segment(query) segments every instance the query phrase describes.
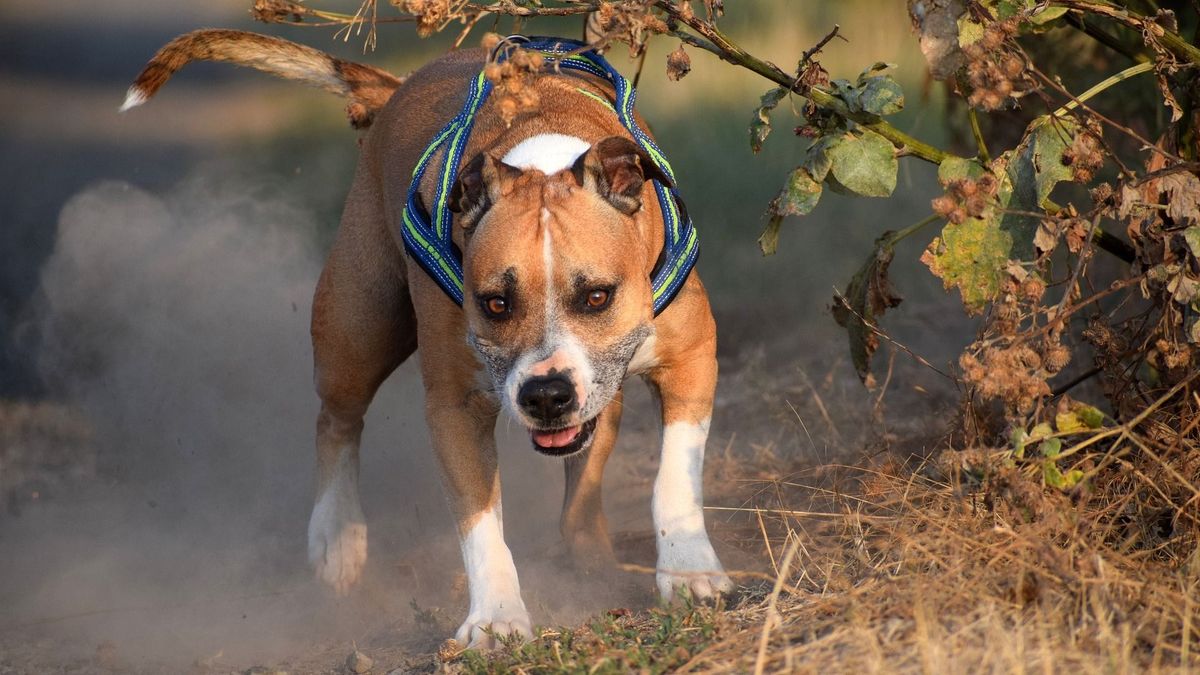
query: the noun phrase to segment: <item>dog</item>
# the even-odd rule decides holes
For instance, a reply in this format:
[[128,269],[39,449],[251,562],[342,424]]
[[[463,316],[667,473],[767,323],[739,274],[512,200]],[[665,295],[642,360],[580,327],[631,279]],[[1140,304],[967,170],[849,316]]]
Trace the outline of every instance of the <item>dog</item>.
[[[652,510],[657,546],[656,585],[665,600],[683,592],[706,599],[733,588],[707,536],[702,509],[702,467],[717,378],[716,331],[704,285],[691,268],[668,307],[655,314],[651,276],[665,249],[664,208],[653,183],[670,184],[669,177],[614,113],[615,91],[603,78],[546,68],[531,81],[541,105],[505,120],[491,99],[477,111],[448,200],[453,214],[452,243],[461,254],[462,306],[406,250],[402,235],[408,190],[430,141],[460,110],[490,58],[487,49],[451,51],[404,79],[280,39],[240,31],[204,30],[183,35],[162,47],[134,82],[121,111],[145,103],[180,68],[194,60],[227,61],[314,85],[347,97],[350,122],[366,132],[340,226],[315,290],[311,327],[316,391],[322,403],[316,425],[316,494],[308,530],[308,555],[318,577],[343,594],[359,580],[368,556],[367,529],[357,485],[363,418],[379,385],[415,351],[420,361],[428,427],[456,524],[469,587],[469,611],[455,638],[470,647],[489,648],[498,634],[531,635],[532,629],[504,532],[494,426],[502,410],[529,430],[534,451],[564,458],[566,487],[559,528],[575,560],[586,566],[615,562],[601,500],[601,476],[618,434],[625,378],[639,375],[656,395],[663,423],[660,466],[653,487]],[[440,191],[435,173],[425,173],[412,192],[417,202],[433,205]]]

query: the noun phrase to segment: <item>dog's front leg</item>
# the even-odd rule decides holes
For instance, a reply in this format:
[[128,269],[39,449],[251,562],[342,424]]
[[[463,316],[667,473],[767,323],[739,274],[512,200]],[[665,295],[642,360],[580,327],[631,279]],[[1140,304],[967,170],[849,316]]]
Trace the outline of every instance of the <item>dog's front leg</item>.
[[491,648],[495,646],[493,635],[517,634],[528,637],[532,632],[529,616],[521,597],[518,579],[511,553],[504,540],[499,475],[493,429],[497,413],[496,405],[481,392],[427,391],[427,419],[456,522],[467,577],[470,601],[469,615],[456,633],[456,640],[473,648]]
[[656,532],[657,552],[656,580],[661,595],[669,601],[679,589],[686,589],[694,598],[703,599],[731,589],[732,585],[716,555],[705,529],[702,492],[703,460],[715,389],[717,372],[714,341],[704,341],[648,373],[647,380],[660,396],[663,422],[662,450],[659,469],[653,489],[652,512]]

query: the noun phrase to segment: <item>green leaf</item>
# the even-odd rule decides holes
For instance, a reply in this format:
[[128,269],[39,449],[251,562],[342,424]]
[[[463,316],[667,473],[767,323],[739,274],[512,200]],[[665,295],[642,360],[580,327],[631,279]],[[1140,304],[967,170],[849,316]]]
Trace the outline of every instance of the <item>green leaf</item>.
[[1057,413],[1055,419],[1055,425],[1060,433],[1074,433],[1086,430],[1088,427],[1073,411]]
[[887,139],[872,131],[863,129],[861,135],[847,133],[842,136],[840,141],[828,149],[828,156],[832,162],[831,173],[840,185],[852,192],[861,196],[888,197],[895,189],[898,165],[894,147]]
[[777,251],[779,235],[783,219],[783,217],[778,215],[771,215],[766,226],[757,241],[763,256],[772,255]]
[[1050,425],[1046,423],[1039,423],[1032,428],[1030,435],[1030,440],[1032,441],[1041,440],[1047,438],[1053,434],[1053,431]]
[[847,332],[852,360],[860,379],[870,387],[873,383],[870,367],[871,358],[879,346],[878,336],[872,328],[885,311],[900,304],[902,300],[891,285],[888,275],[888,268],[892,260],[896,233],[888,231],[876,240],[872,254],[852,278],[843,297],[834,296],[833,317]]
[[1104,416],[1102,412],[1093,406],[1082,404],[1075,410],[1076,416],[1090,429],[1097,429],[1103,426]]
[[769,217],[767,225],[758,241],[764,255],[772,255],[777,250],[778,238],[783,218],[787,216],[808,214],[815,208],[819,201],[822,191],[821,182],[813,177],[809,169],[801,165],[791,172],[784,186],[770,204],[767,211]]
[[938,180],[944,186],[954,181],[968,178],[977,179],[987,171],[983,164],[977,160],[960,158],[955,156],[948,156],[938,167]]
[[904,95],[902,87],[889,75],[877,75],[866,79],[854,94],[858,109],[868,113],[881,116],[893,114],[903,109],[904,103]]
[[770,113],[787,94],[787,90],[778,86],[762,95],[759,107],[755,109],[749,129],[751,149],[755,153],[759,152],[771,130]]
[[814,180],[821,181],[825,180],[832,167],[832,163],[828,151],[841,142],[841,136],[836,134],[820,136],[808,149],[802,166],[808,169]]
[[969,313],[979,313],[998,292],[1001,276],[1014,248],[1013,235],[998,226],[994,215],[985,219],[969,218],[960,224],[948,223],[940,235],[931,242],[921,259],[942,282],[947,289],[957,288]]
[[1039,26],[1043,26],[1065,15],[1070,9],[1066,7],[1045,6],[1042,10],[1033,13],[1029,15],[1030,22]]
[[1039,448],[1042,455],[1047,458],[1052,459],[1056,458],[1061,454],[1062,442],[1060,438],[1047,438],[1041,443]]
[[1193,226],[1184,230],[1183,235],[1186,243],[1193,256],[1200,257],[1200,226]]
[[[1030,261],[1037,255],[1034,240],[1041,219],[1029,214],[1041,211],[1055,185],[1071,178],[1071,170],[1062,164],[1063,151],[1070,146],[1077,124],[1067,119],[1053,120],[1044,115],[1033,122],[1020,146],[993,161],[992,170],[999,181],[996,199],[979,218],[969,218],[958,224],[947,224],[940,236],[931,243],[922,258],[947,289],[958,288],[968,312],[978,313],[996,296],[1009,260]],[[969,160],[954,159],[943,162],[939,169],[939,179],[944,183],[982,173],[983,166]]]
[[783,188],[772,204],[771,210],[775,214],[782,216],[805,215],[811,212],[817,205],[822,192],[821,182],[812,176],[808,168],[804,167],[799,167],[791,172]]
[[1064,474],[1062,472],[1053,460],[1048,459],[1043,462],[1043,478],[1045,483],[1050,486],[1061,489],[1070,489],[1076,486],[1084,479],[1085,475],[1083,471],[1079,469],[1074,469]]
[[965,47],[978,41],[983,37],[985,30],[982,24],[972,19],[969,13],[959,18],[957,22],[959,30],[958,42],[960,47]]
[[1013,447],[1013,456],[1019,459],[1024,457],[1026,447],[1030,440],[1030,435],[1022,428],[1016,427],[1011,434],[1010,441]]
[[1079,127],[1071,118],[1054,118],[1050,116],[1040,116],[1030,124],[1028,133],[1017,148],[1008,167],[1008,172],[1016,192],[1014,208],[1031,211],[1043,208],[1055,186],[1060,182],[1072,180],[1072,169],[1063,164],[1063,154],[1070,146]]
[[1045,460],[1042,465],[1044,482],[1051,487],[1064,488],[1066,480],[1056,464],[1051,460]]

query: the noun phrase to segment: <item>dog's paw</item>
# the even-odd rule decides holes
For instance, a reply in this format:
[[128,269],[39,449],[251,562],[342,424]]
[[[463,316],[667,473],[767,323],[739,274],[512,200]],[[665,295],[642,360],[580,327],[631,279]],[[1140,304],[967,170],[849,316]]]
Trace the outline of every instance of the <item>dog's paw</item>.
[[656,577],[657,585],[661,596],[669,602],[682,590],[689,593],[692,598],[699,600],[709,599],[719,594],[733,590],[733,584],[725,572],[706,535],[677,541],[665,540],[661,541]]
[[458,630],[455,637],[456,641],[470,649],[488,650],[500,646],[497,638],[509,635],[517,635],[524,639],[532,638],[532,625],[528,614],[523,605],[510,611],[501,609],[488,615],[472,613]]
[[700,600],[706,600],[733,590],[734,586],[729,577],[722,571],[713,572],[709,571],[682,572],[678,571],[664,572],[660,571],[656,575],[657,584],[662,597],[668,601],[685,592],[695,599]]
[[328,584],[339,595],[345,595],[360,578],[366,562],[368,553],[367,527],[360,514],[357,518],[338,518],[317,506],[311,518],[308,533],[308,556],[317,578]]

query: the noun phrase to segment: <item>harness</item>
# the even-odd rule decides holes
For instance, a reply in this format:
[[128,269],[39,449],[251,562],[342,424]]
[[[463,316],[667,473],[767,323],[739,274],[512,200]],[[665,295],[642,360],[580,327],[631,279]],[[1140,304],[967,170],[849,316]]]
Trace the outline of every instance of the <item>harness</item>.
[[[462,254],[451,238],[451,215],[447,204],[476,117],[493,89],[482,70],[472,82],[466,101],[459,113],[434,136],[415,167],[404,211],[402,236],[406,251],[437,283],[445,293],[459,305],[463,304]],[[633,112],[636,93],[632,85],[601,56],[582,42],[559,38],[512,36],[498,46],[492,57],[497,63],[508,59],[504,45],[517,45],[540,53],[559,69],[579,71],[603,78],[615,87],[616,106],[606,99],[582,88],[578,90],[612,109],[622,124],[663,173],[675,182],[673,171],[662,152],[637,124]],[[654,313],[656,317],[673,300],[695,264],[698,253],[697,234],[676,189],[653,180],[663,218],[665,239],[663,250],[651,273]],[[445,147],[442,167],[434,169],[439,177],[432,212],[426,211],[419,194],[420,185],[439,149]]]

